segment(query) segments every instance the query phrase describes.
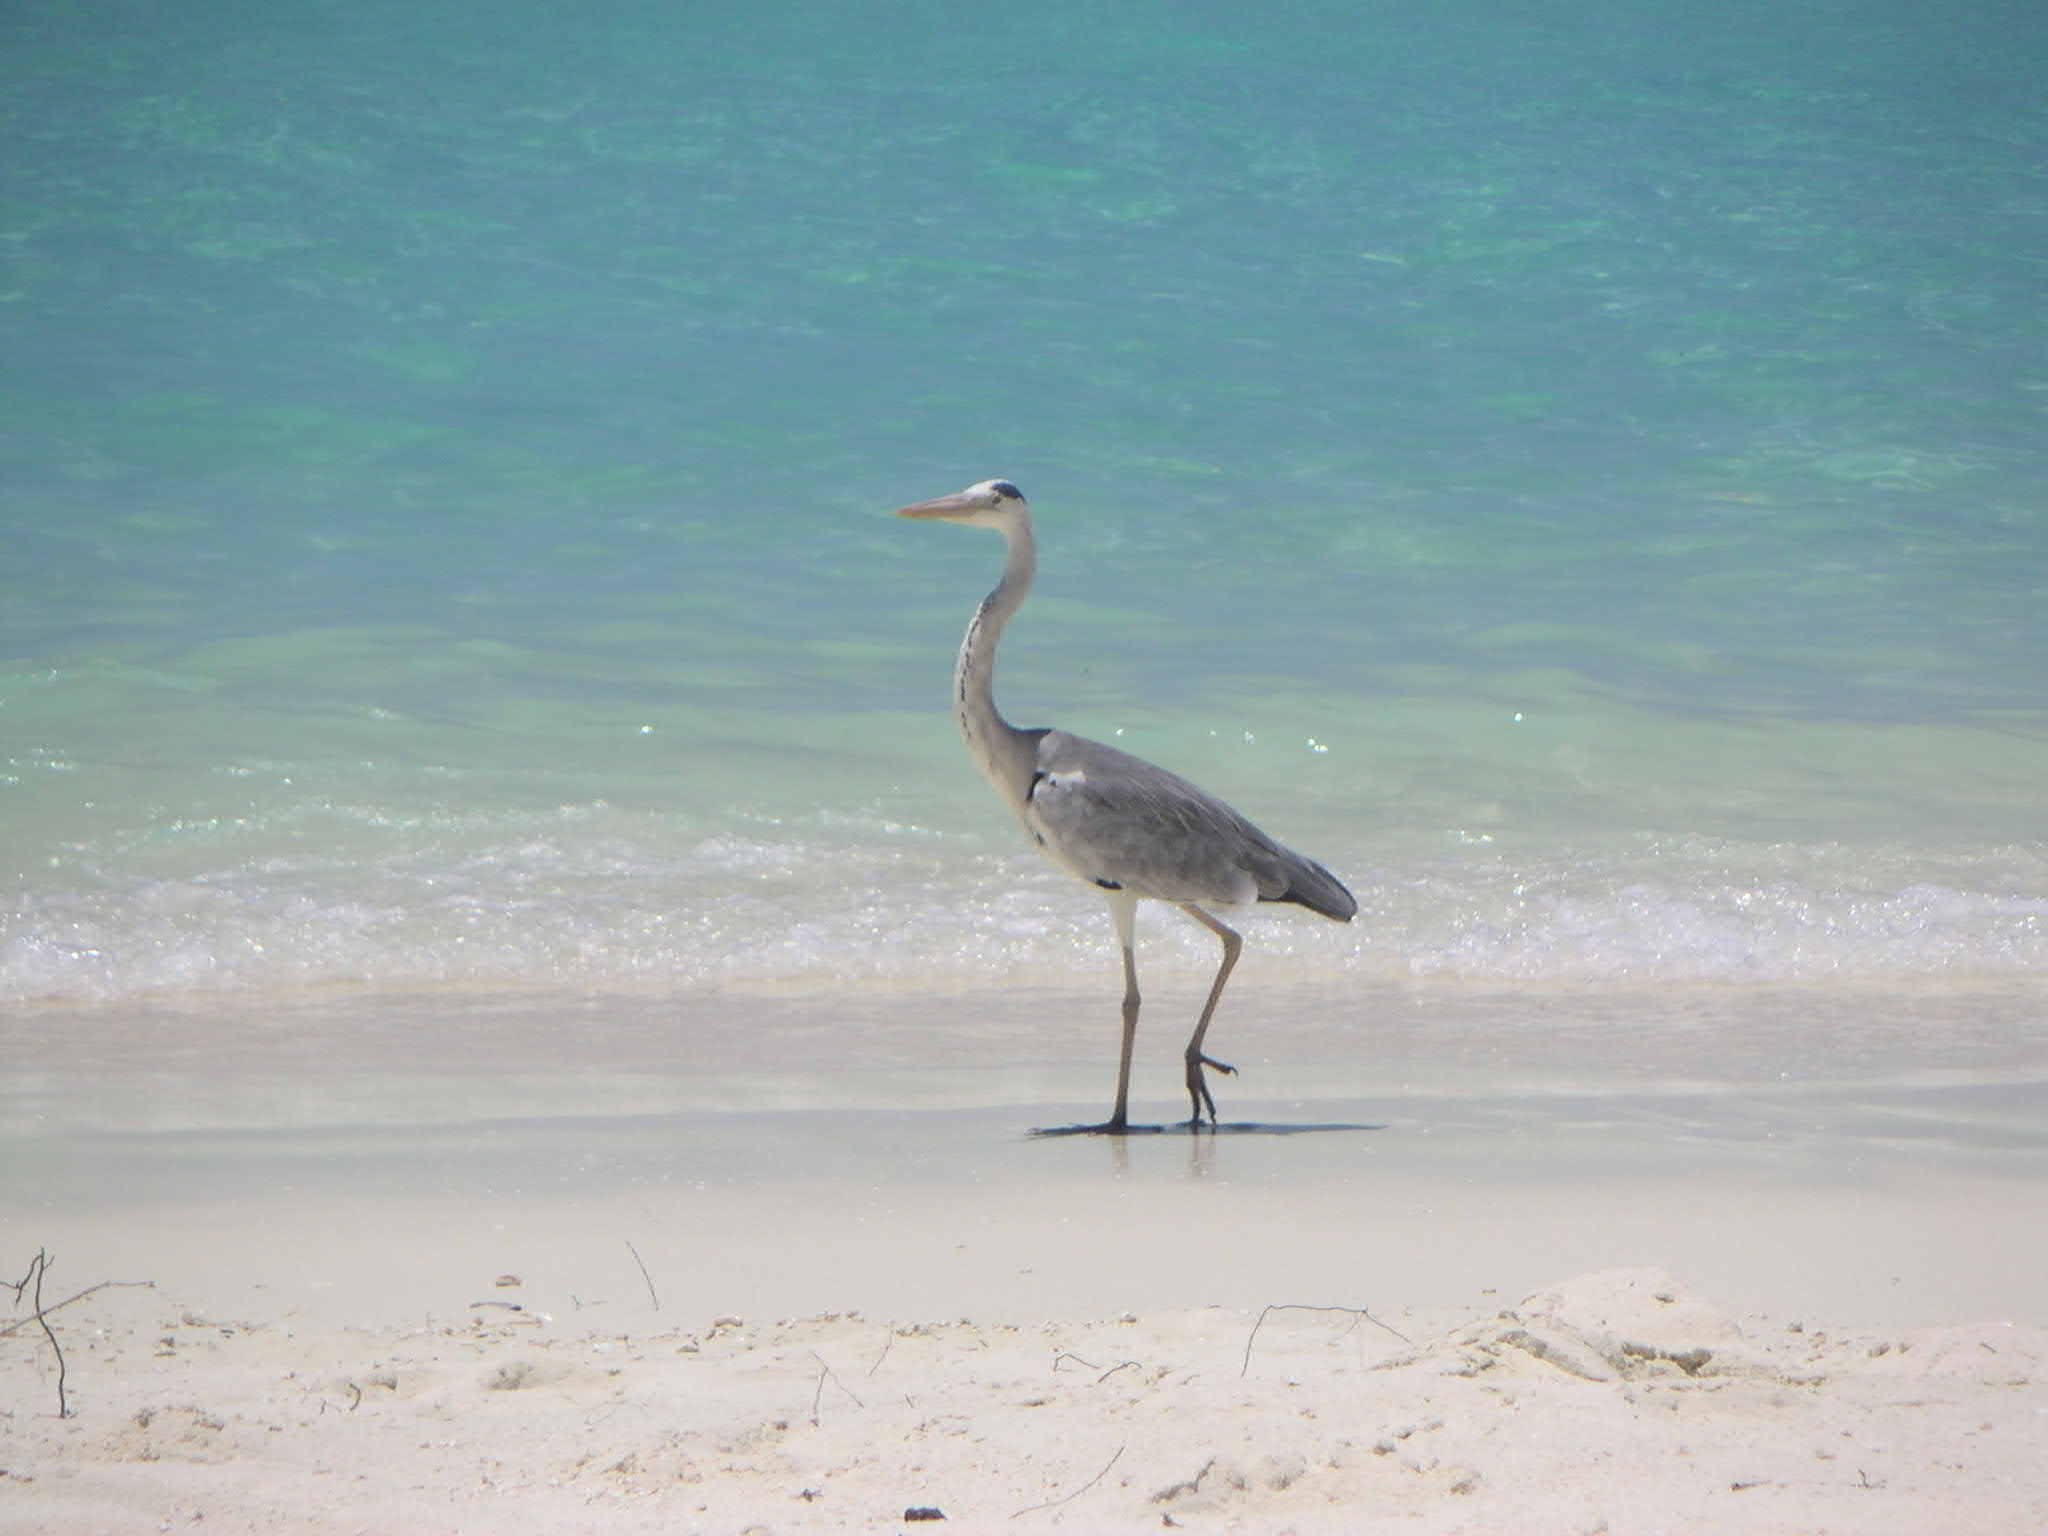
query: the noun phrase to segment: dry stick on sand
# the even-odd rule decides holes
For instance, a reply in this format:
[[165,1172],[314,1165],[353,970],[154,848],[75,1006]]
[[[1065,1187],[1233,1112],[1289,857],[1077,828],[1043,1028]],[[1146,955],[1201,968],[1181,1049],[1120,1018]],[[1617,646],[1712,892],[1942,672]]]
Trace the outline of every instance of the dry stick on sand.
[[[0,1328],[0,1338],[8,1337],[33,1323],[41,1322],[48,1316],[103,1289],[114,1288],[154,1288],[155,1281],[101,1281],[85,1288],[62,1301],[40,1309],[31,1315]],[[30,1277],[26,1275],[20,1283],[0,1282],[0,1285],[12,1284],[18,1303],[24,1288],[28,1286]]]
[[1397,1330],[1373,1317],[1367,1309],[1347,1306],[1306,1304],[1268,1304],[1261,1312],[1248,1335],[1240,1372],[1241,1377],[1248,1373],[1253,1344],[1259,1330],[1270,1313],[1282,1310],[1301,1310],[1345,1313],[1372,1323],[1408,1345],[1414,1342]]
[[660,1308],[660,1303],[650,1274],[636,1247],[630,1240],[626,1240],[626,1244],[642,1275],[654,1310],[658,1312]]
[[1057,1373],[1063,1361],[1071,1360],[1087,1369],[1101,1371],[1096,1380],[1099,1384],[1123,1369],[1140,1367],[1142,1363],[1136,1360],[1126,1360],[1112,1367],[1104,1369],[1071,1352],[1063,1351],[1055,1356],[1052,1368]]
[[33,1314],[0,1329],[0,1337],[8,1337],[32,1322],[39,1324],[56,1360],[59,1419],[69,1418],[66,1360],[48,1319],[50,1314],[103,1289],[114,1287],[154,1287],[154,1281],[131,1282],[103,1281],[85,1288],[53,1306],[45,1307],[42,1300],[42,1281],[52,1261],[46,1250],[38,1249],[22,1279],[12,1285],[17,1305],[32,1286]]
[[49,1307],[45,1307],[42,1300],[42,1280],[52,1260],[45,1249],[39,1249],[22,1279],[13,1284],[16,1304],[20,1303],[24,1292],[33,1287],[34,1313],[0,1329],[0,1338],[8,1337],[32,1322],[39,1323],[57,1362],[57,1393],[60,1420],[69,1417],[66,1362],[48,1318],[50,1314],[103,1289],[117,1287],[154,1287],[154,1281],[127,1282],[113,1281],[98,1282]]
[[22,1280],[14,1285],[16,1303],[33,1281],[34,1320],[39,1322],[55,1357],[57,1369],[56,1387],[60,1420],[69,1417],[66,1389],[67,1371],[65,1359],[54,1332],[49,1323],[42,1301],[42,1280],[50,1261],[46,1251],[39,1248]]
[[810,1422],[814,1428],[820,1425],[820,1407],[824,1385],[828,1378],[859,1407],[864,1408],[862,1400],[838,1378],[821,1356],[811,1350],[813,1359],[820,1365],[820,1373],[815,1389]]
[[1014,1519],[1029,1514],[1059,1507],[1077,1498],[1102,1480],[1121,1457],[1126,1447],[1121,1445],[1100,1471],[1086,1483],[1060,1498],[1027,1507],[1013,1513],[1010,1518]]

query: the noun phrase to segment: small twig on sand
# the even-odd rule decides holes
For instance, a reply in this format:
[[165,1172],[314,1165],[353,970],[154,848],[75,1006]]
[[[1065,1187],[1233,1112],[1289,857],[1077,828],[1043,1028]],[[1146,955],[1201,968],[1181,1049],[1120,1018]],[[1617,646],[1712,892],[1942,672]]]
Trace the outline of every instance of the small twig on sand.
[[50,1262],[47,1251],[39,1248],[22,1280],[14,1284],[15,1298],[19,1303],[24,1291],[33,1284],[34,1321],[39,1322],[56,1360],[57,1372],[56,1387],[60,1420],[69,1417],[66,1383],[67,1379],[66,1362],[42,1302],[42,1280]]
[[1126,1447],[1120,1446],[1100,1471],[1086,1483],[1060,1498],[1027,1507],[1013,1513],[1010,1518],[1014,1519],[1029,1514],[1058,1507],[1071,1501],[1091,1489],[1104,1478],[1120,1458]]
[[1261,1312],[1248,1335],[1240,1372],[1241,1377],[1248,1373],[1253,1343],[1260,1328],[1270,1313],[1282,1310],[1302,1310],[1345,1313],[1372,1323],[1408,1345],[1414,1342],[1397,1330],[1375,1318],[1364,1308],[1334,1305],[1296,1304],[1268,1304]]
[[815,1389],[810,1423],[817,1428],[820,1423],[820,1407],[823,1388],[828,1378],[859,1407],[864,1408],[862,1400],[841,1382],[821,1356],[812,1350],[813,1359],[819,1361],[820,1375]]
[[1212,1455],[1192,1477],[1171,1485],[1152,1495],[1151,1503],[1167,1503],[1184,1496],[1198,1493],[1202,1483],[1215,1466],[1217,1458]]
[[1061,1367],[1062,1362],[1071,1361],[1089,1370],[1100,1372],[1095,1381],[1099,1384],[1123,1369],[1140,1367],[1141,1362],[1134,1360],[1125,1360],[1114,1366],[1104,1369],[1095,1363],[1069,1351],[1062,1351],[1054,1357],[1052,1368],[1056,1373]]
[[[102,1281],[87,1287],[61,1301],[40,1309],[36,1313],[0,1328],[0,1338],[9,1337],[21,1329],[100,1291],[109,1288],[154,1288],[155,1281]],[[27,1287],[35,1267],[32,1260],[31,1273],[18,1283],[0,1282],[11,1285],[17,1302],[21,1299],[23,1290]]]
[[654,1311],[660,1311],[660,1303],[650,1274],[636,1247],[630,1240],[626,1240],[626,1244],[642,1274]]

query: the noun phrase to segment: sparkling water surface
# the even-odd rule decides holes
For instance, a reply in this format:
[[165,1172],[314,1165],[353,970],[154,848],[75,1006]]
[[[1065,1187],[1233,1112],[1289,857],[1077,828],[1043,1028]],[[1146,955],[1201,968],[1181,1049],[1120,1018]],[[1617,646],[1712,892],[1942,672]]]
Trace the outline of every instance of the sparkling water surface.
[[[2037,8],[1665,5],[820,7],[22,4],[7,13],[0,207],[0,1001],[19,1008],[360,989],[610,994],[1053,986],[1115,973],[1100,903],[1035,858],[966,763],[945,708],[952,647],[1000,557],[988,536],[889,520],[892,506],[1002,474],[1033,496],[1042,546],[1039,590],[1009,633],[998,691],[1013,719],[1099,735],[1190,775],[1347,878],[1357,923],[1251,918],[1266,977],[1344,991],[1416,984],[2015,985],[2048,973],[2048,448],[2048,23]],[[1199,971],[1211,941],[1158,917],[1147,952]]]

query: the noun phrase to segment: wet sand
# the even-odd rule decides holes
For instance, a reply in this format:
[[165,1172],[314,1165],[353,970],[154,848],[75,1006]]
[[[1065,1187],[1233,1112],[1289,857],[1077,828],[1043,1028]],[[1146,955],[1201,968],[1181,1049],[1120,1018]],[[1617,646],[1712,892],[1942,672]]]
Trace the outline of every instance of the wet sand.
[[[958,1001],[731,999],[662,1034],[675,1007],[330,999],[268,1013],[23,1014],[7,1021],[11,1060],[50,1064],[11,1080],[0,1214],[10,1281],[44,1249],[46,1307],[100,1281],[123,1281],[53,1313],[70,1416],[57,1417],[55,1358],[34,1317],[0,1341],[7,1437],[0,1526],[10,1530],[261,1530],[898,1529],[908,1508],[940,1508],[953,1531],[1046,1521],[1083,1529],[1594,1531],[2037,1530],[2048,1515],[2042,1265],[2048,1257],[2048,1108],[2033,999],[2008,992],[1968,1029],[1947,1018],[1943,1059],[1853,1057],[1853,1072],[1788,1081],[1753,1064],[1703,1071],[1728,1040],[1657,1028],[1545,1077],[1571,1001],[1547,999],[1548,1039],[1494,1030],[1435,1000],[1436,1070],[1386,1024],[1395,1087],[1369,1093],[1327,1063],[1241,1057],[1218,1134],[1036,1139],[1029,1130],[1093,1114],[1107,1062],[1007,1055],[1046,1015],[1045,1000],[992,1004],[964,1047]],[[810,1016],[888,1020],[776,1075],[762,1030]],[[1158,1050],[1140,1062],[1145,1112],[1172,1115],[1171,1075]],[[896,1039],[946,1041],[923,1067],[891,1056]],[[721,1071],[678,1060],[728,1038]]]

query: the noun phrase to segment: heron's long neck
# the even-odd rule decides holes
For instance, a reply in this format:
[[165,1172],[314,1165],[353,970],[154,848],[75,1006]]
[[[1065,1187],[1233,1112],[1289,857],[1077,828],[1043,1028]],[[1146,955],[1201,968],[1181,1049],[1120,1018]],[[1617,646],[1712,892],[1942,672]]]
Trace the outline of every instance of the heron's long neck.
[[1003,718],[993,699],[993,674],[996,649],[1005,624],[1027,597],[1035,571],[1035,541],[1027,521],[1004,529],[1007,557],[1000,581],[980,604],[966,630],[956,664],[954,683],[956,718],[968,750],[983,774],[1013,808],[1021,810],[1029,793],[1035,758],[1036,734],[1018,729]]

